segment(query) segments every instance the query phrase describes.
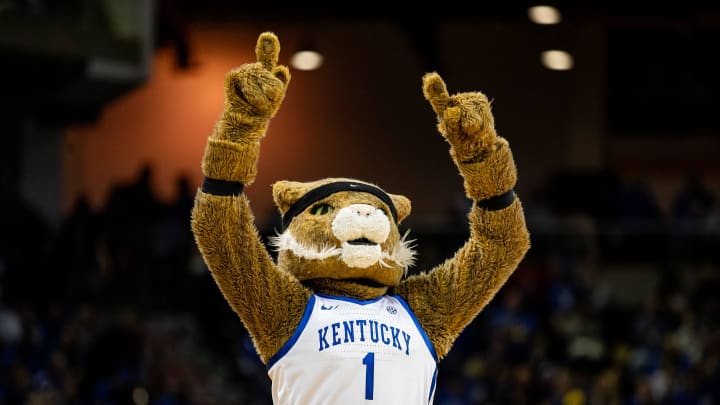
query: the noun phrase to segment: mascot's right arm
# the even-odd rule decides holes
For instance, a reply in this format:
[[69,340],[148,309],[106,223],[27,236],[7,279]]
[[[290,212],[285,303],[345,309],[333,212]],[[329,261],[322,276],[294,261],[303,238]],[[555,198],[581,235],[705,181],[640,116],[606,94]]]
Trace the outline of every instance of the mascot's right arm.
[[257,62],[242,65],[226,74],[224,109],[208,141],[201,166],[206,180],[198,193],[193,211],[192,226],[197,244],[217,284],[228,302],[250,332],[261,359],[266,362],[272,354],[276,353],[292,334],[301,318],[310,293],[290,273],[279,271],[263,244],[256,228],[249,202],[243,188],[255,180],[261,139],[265,136],[270,120],[276,113],[284,98],[291,75],[285,66],[277,65],[280,46],[276,36],[265,32],[258,39],[256,49]]

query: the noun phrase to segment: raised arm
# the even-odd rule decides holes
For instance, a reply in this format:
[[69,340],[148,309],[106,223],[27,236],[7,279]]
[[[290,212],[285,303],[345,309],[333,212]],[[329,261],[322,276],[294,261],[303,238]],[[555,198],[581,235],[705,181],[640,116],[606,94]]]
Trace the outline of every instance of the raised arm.
[[294,277],[278,270],[261,241],[247,197],[243,193],[243,188],[255,180],[261,139],[265,136],[270,120],[276,113],[284,97],[290,78],[288,68],[277,65],[280,46],[275,34],[266,32],[259,36],[256,48],[257,62],[245,64],[229,72],[225,79],[225,94],[224,109],[207,143],[202,163],[202,168],[205,179],[202,189],[197,192],[192,217],[192,230],[201,253],[223,295],[252,335],[261,358],[265,363],[291,335],[301,318],[309,293]]
[[496,134],[490,103],[485,95],[479,92],[460,93],[450,96],[442,79],[436,72],[423,76],[423,92],[438,117],[438,129],[450,146],[450,154],[463,179],[466,195],[474,201],[469,215],[470,237],[453,257],[429,272],[409,277],[395,291],[404,296],[426,330],[440,357],[445,356],[460,333],[495,295],[517,267],[529,248],[529,237],[520,200],[513,191],[517,177],[516,168],[508,142]]

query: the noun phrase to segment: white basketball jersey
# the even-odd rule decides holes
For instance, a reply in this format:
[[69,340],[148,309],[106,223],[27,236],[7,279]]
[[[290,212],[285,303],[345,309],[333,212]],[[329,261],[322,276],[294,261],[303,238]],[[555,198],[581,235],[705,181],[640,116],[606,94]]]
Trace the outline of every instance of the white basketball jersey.
[[398,296],[384,296],[368,301],[314,294],[309,300],[303,318],[293,335],[269,361],[267,365],[272,384],[273,402],[278,405],[295,405],[410,404],[432,404],[437,373],[437,355],[426,334],[405,301]]

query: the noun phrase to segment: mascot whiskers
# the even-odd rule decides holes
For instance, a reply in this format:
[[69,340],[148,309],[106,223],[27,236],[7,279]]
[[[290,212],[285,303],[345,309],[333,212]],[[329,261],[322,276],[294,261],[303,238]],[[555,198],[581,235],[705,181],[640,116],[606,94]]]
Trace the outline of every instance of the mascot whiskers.
[[[390,193],[369,182],[343,177],[330,177],[311,182],[278,181],[272,185],[273,198],[282,216],[282,227],[269,248],[264,245],[243,189],[255,180],[261,141],[284,98],[291,76],[287,67],[277,64],[281,44],[271,31],[260,34],[256,47],[257,62],[240,65],[225,76],[225,107],[208,140],[202,162],[204,182],[197,194],[191,222],[197,245],[222,294],[248,330],[272,381],[272,397],[275,404],[427,404],[433,402],[440,359],[447,355],[457,337],[494,296],[522,261],[530,245],[521,202],[513,191],[518,177],[508,141],[497,135],[488,97],[478,91],[450,95],[438,73],[427,73],[422,79],[422,91],[437,117],[438,131],[449,144],[450,155],[463,179],[466,195],[474,202],[468,214],[470,237],[452,257],[435,267],[406,275],[415,258],[414,248],[398,227],[412,209],[408,197]],[[266,249],[277,249],[275,260]]]

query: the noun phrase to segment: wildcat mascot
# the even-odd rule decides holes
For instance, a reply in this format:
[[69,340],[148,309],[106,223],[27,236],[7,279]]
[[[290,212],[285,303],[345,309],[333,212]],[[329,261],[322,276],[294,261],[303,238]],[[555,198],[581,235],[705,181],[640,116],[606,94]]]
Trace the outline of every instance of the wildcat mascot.
[[278,256],[273,260],[258,233],[244,188],[255,180],[260,143],[283,100],[291,75],[286,66],[277,65],[280,45],[276,35],[266,31],[259,36],[256,47],[257,62],[242,65],[226,74],[224,109],[209,138],[201,164],[205,180],[196,197],[191,221],[196,243],[222,294],[249,332],[272,381],[272,396],[275,404],[432,404],[440,359],[447,355],[457,337],[505,283],[529,250],[529,236],[521,203],[515,194],[516,168],[508,142],[496,134],[490,104],[484,93],[470,92],[450,95],[440,75],[430,72],[423,77],[422,90],[437,118],[439,132],[450,145],[450,154],[464,181],[464,188],[473,205],[468,214],[470,237],[451,258],[433,268],[407,277],[407,270],[413,263],[416,253],[397,227],[411,211],[411,200],[361,180],[335,177],[309,182],[279,181],[272,185],[273,198],[282,216],[282,231],[272,240]]

